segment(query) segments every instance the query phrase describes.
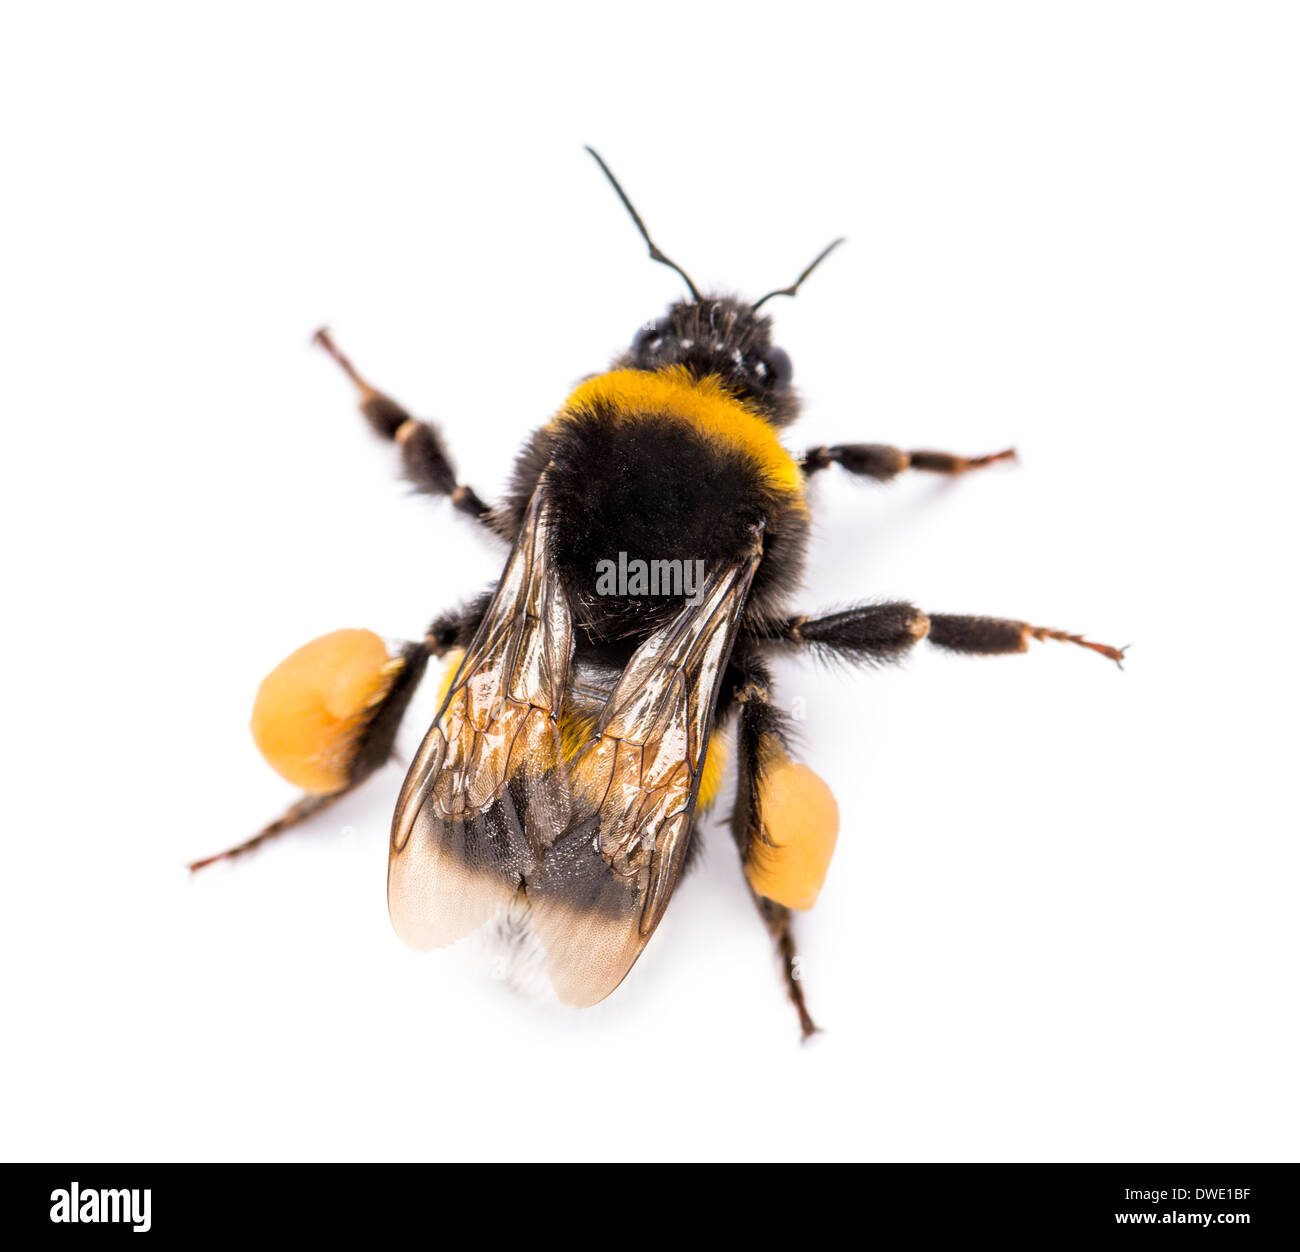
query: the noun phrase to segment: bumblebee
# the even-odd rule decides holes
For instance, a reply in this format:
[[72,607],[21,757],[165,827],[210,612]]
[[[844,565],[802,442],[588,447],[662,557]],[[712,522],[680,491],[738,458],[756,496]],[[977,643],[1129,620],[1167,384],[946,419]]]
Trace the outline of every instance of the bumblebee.
[[616,989],[649,942],[697,845],[697,820],[715,801],[727,766],[725,740],[733,739],[737,787],[731,829],[758,912],[774,941],[804,1038],[815,1030],[798,973],[791,912],[811,908],[826,876],[838,833],[838,810],[827,784],[792,756],[790,727],[773,698],[769,661],[775,651],[810,653],[868,664],[894,661],[921,642],[972,655],[1025,652],[1032,640],[1061,640],[1121,661],[1121,650],[1011,619],[927,613],[907,602],[867,603],[819,617],[793,608],[809,537],[808,479],[832,466],[881,483],[909,470],[956,476],[1015,458],[1013,449],[972,457],[868,443],[825,445],[792,456],[781,435],[800,413],[790,358],[772,339],[765,303],[795,293],[841,240],[823,250],[793,284],[751,301],[704,293],[658,247],[601,156],[588,149],[630,215],[653,259],[677,271],[690,294],[640,329],[608,371],[586,378],[522,449],[504,500],[492,508],[458,478],[439,431],[366,382],[324,329],[315,338],[358,388],[362,415],[377,434],[397,444],[406,475],[418,490],[442,497],[510,546],[505,568],[492,591],[436,619],[422,638],[391,651],[369,630],[336,631],[295,652],[263,681],[254,708],[252,733],[270,764],[306,793],[286,814],[250,840],[191,868],[239,854],[317,813],[358,786],[389,757],[403,715],[432,658],[444,660],[439,709],[404,779],[391,828],[388,881],[389,914],[400,938],[419,950],[442,947],[484,927],[535,956],[562,1002],[593,1005]]

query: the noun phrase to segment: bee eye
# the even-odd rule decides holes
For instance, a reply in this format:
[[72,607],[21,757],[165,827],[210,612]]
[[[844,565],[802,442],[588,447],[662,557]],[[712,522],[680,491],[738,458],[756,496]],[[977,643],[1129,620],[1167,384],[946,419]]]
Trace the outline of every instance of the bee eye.
[[654,345],[656,340],[662,339],[665,328],[664,323],[660,320],[645,325],[637,333],[632,342],[632,352],[638,353]]
[[771,347],[763,357],[763,363],[766,368],[767,377],[772,386],[783,387],[789,385],[793,376],[793,368],[791,360],[787,352],[779,347]]

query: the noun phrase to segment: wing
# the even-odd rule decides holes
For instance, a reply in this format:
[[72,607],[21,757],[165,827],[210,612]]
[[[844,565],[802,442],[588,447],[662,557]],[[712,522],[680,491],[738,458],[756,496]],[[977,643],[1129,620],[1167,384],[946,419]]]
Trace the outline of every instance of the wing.
[[506,910],[521,887],[526,873],[570,824],[570,805],[557,726],[573,648],[571,619],[557,580],[549,575],[548,535],[541,487],[536,491],[493,601],[411,766],[398,800],[391,833],[388,890],[390,917],[400,938],[421,951],[449,944]]
[[706,584],[700,605],[685,607],[675,621],[639,646],[609,697],[590,743],[569,764],[569,782],[573,811],[571,827],[526,881],[533,928],[547,953],[550,979],[562,1001],[585,1006],[603,999],[619,985],[656,929],[677,881],[687,846],[719,687],[758,557],[757,551],[748,559],[716,571]]
[[714,571],[695,603],[637,649],[600,711],[591,740],[566,761],[558,727],[573,650],[572,622],[548,557],[544,481],[536,491],[500,588],[414,763],[399,799],[390,850],[389,905],[395,927],[404,941],[422,949],[449,943],[523,901],[534,933],[546,951],[548,974],[561,1000],[577,1005],[593,1004],[618,987],[660,921],[682,866],[720,683],[759,553]]

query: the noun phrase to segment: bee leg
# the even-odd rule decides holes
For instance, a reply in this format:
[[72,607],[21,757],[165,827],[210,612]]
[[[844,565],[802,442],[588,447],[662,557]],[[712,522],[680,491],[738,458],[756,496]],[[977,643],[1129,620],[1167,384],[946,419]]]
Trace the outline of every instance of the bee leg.
[[1065,642],[1091,650],[1115,662],[1121,669],[1127,646],[1118,648],[1089,640],[1081,635],[1051,628],[1037,627],[1021,621],[970,615],[945,615],[930,615],[929,643],[946,650],[977,655],[1001,655],[1027,651],[1031,640]]
[[761,638],[867,663],[880,663],[896,659],[923,639],[944,650],[975,655],[1002,655],[1027,651],[1032,640],[1055,640],[1086,648],[1121,664],[1125,649],[1094,642],[1078,634],[1032,625],[1022,621],[970,615],[928,614],[903,601],[860,606],[820,617],[792,617],[766,630]]
[[950,476],[958,475],[1004,461],[1015,461],[1016,449],[1008,448],[996,453],[970,457],[928,450],[906,451],[893,446],[877,444],[849,444],[817,447],[808,451],[800,464],[806,477],[833,464],[838,464],[854,475],[887,482],[908,468]]
[[799,1017],[801,1036],[805,1041],[821,1029],[814,1022],[807,1007],[802,987],[801,961],[794,943],[791,910],[751,892],[761,917],[775,943],[782,966],[787,993]]
[[313,338],[339,365],[359,390],[361,413],[376,433],[397,443],[406,476],[418,491],[433,495],[447,495],[457,509],[491,528],[490,509],[469,486],[457,483],[455,470],[440,434],[433,424],[415,419],[398,403],[366,382],[343,352],[338,348],[327,329],[321,328]]
[[817,617],[794,616],[767,628],[763,637],[779,644],[820,652],[826,655],[869,663],[880,663],[895,659],[915,646],[930,630],[929,618],[920,610],[905,602],[888,602],[857,606],[841,611]]
[[488,591],[477,598],[436,618],[427,630],[424,641],[432,656],[442,657],[451,649],[468,647],[479,627],[493,598],[493,591]]
[[264,827],[256,834],[247,840],[223,851],[192,861],[188,867],[191,872],[195,872],[220,861],[235,858],[253,850],[264,842],[304,822],[335,802],[353,788],[349,786],[343,790],[327,795],[304,795],[290,807],[283,815]]
[[388,760],[403,717],[423,677],[431,656],[439,655],[452,645],[441,640],[451,633],[453,614],[434,622],[424,640],[406,644],[392,664],[397,673],[382,699],[367,716],[367,720],[353,748],[344,784],[336,789],[320,794],[305,794],[283,814],[249,839],[219,853],[198,859],[188,866],[193,872],[219,861],[237,857],[304,822],[357,788]]
[[[732,687],[726,703],[739,707],[738,744],[738,782],[736,803],[732,818],[732,832],[743,862],[748,864],[763,838],[760,799],[760,786],[764,762],[774,750],[785,751],[785,718],[770,701],[770,673],[761,659],[752,653],[732,659]],[[799,959],[794,942],[790,909],[758,894],[750,888],[757,910],[774,942],[782,965],[787,993],[798,1014],[802,1036],[805,1040],[818,1030],[808,1010],[802,984]]]
[[357,788],[389,758],[400,723],[432,657],[440,657],[453,648],[466,646],[482,619],[489,597],[483,597],[467,605],[442,615],[431,624],[423,640],[405,645],[401,654],[402,670],[373,715],[357,747],[345,785],[336,791],[320,795],[305,794],[284,813],[249,839],[226,850],[189,863],[190,871],[197,871],[216,862],[237,857],[311,818]]

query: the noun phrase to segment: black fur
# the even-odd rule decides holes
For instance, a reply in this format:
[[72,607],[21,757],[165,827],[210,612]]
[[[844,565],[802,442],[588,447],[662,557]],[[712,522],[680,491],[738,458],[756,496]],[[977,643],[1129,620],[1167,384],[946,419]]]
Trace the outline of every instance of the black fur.
[[431,623],[424,640],[434,655],[441,656],[451,649],[468,647],[492,600],[496,589],[489,589],[465,605],[441,615]]
[[763,483],[752,463],[741,453],[704,438],[689,424],[669,414],[654,414],[632,421],[599,409],[589,420],[563,423],[553,444],[547,480],[553,503],[554,556],[563,575],[575,619],[594,642],[648,635],[681,613],[682,598],[595,595],[598,563],[617,559],[703,561],[707,570],[743,559],[752,547],[756,527],[768,527],[763,537],[765,558],[755,578],[754,594],[760,594],[771,579],[763,571],[775,569],[791,539],[791,527],[780,525],[786,506]]
[[765,636],[770,640],[818,650],[827,656],[857,661],[874,662],[893,660],[911,648],[928,633],[928,618],[923,612],[907,602],[887,602],[859,606],[814,618],[797,617],[786,619]]
[[347,790],[357,786],[389,759],[402,718],[424,676],[432,652],[426,641],[405,644],[402,651],[403,667],[367,726],[349,770]]
[[[745,618],[757,629],[779,618],[787,595],[799,584],[808,536],[807,514],[792,497],[770,488],[745,453],[709,439],[671,411],[641,414],[631,421],[599,406],[582,420],[555,422],[535,433],[519,456],[505,502],[494,515],[493,526],[509,541],[517,534],[539,478],[545,471],[553,502],[553,549],[583,641],[593,654],[616,663],[681,609],[680,599],[596,596],[597,564],[624,554],[631,560],[731,561],[748,551],[756,524],[763,525],[763,556],[750,589]],[[768,320],[736,301],[711,296],[698,303],[678,303],[652,329],[642,331],[613,367],[648,369],[680,364],[698,377],[715,376],[775,425],[794,418],[799,404],[789,384],[788,362],[770,343]]]
[[1008,654],[1026,651],[1028,625],[1018,621],[978,616],[946,615],[933,615],[930,619],[930,642],[939,647],[958,652],[989,655]]
[[665,315],[641,328],[627,351],[614,361],[615,368],[656,369],[681,364],[697,378],[714,376],[779,428],[796,419],[800,407],[791,383],[792,371],[787,353],[771,343],[771,319],[754,312],[747,302],[717,294],[698,301],[683,301],[672,304]]

